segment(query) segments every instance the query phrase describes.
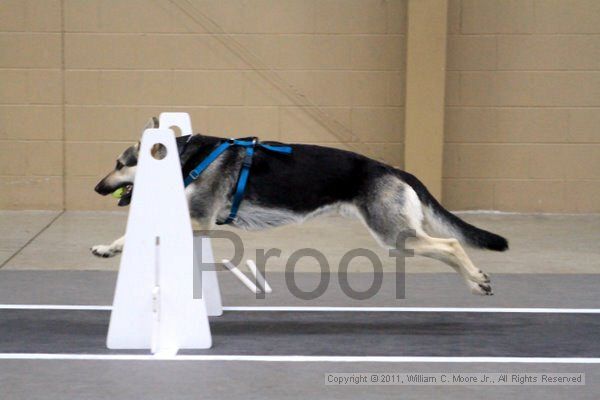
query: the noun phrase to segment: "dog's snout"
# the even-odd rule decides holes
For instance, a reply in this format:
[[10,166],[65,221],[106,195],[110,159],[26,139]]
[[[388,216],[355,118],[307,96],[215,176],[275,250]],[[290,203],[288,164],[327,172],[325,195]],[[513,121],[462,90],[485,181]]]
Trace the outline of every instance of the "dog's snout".
[[112,191],[105,185],[104,180],[102,180],[96,185],[94,189],[98,194],[102,195],[106,195],[111,193]]

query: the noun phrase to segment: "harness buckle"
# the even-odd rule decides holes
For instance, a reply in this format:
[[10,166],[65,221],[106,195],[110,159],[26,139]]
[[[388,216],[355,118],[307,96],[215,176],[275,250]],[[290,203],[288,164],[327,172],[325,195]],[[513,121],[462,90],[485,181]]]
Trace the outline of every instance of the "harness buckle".
[[192,170],[189,174],[190,177],[194,180],[195,180],[199,177],[200,173],[196,172],[198,171]]

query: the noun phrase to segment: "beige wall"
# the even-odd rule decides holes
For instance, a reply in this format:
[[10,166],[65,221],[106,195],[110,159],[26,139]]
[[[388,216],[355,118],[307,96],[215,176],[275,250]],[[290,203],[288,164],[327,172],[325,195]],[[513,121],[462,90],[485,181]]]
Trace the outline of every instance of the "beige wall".
[[515,211],[572,212],[600,212],[600,1],[594,0],[454,0],[450,2],[447,70],[444,172],[444,198],[446,205],[453,209],[493,209]]
[[61,49],[61,12],[59,0],[50,1],[1,0],[0,5],[0,208],[23,209],[60,209],[63,205],[63,147]]
[[[129,142],[137,140],[147,117],[168,110],[190,111],[196,131],[225,136],[257,135],[263,138],[341,146],[339,138],[327,131],[236,56],[217,39],[166,0],[0,0],[0,209],[115,209],[114,200],[95,195],[93,185],[112,167],[115,157]],[[600,0],[449,0],[448,19],[443,198],[448,208],[559,212],[600,212],[600,34]],[[241,44],[360,138],[362,152],[398,166],[403,166],[406,0],[196,0],[192,2]]]
[[[61,208],[74,209],[114,209],[114,200],[102,198],[93,192],[93,186],[113,165],[115,158],[128,143],[138,139],[145,121],[160,111],[190,111],[196,131],[215,135],[232,136],[252,135],[289,142],[312,142],[341,147],[339,138],[327,131],[230,51],[216,38],[166,0],[102,0],[26,1],[0,1],[1,125],[0,208]],[[324,111],[357,135],[367,154],[395,165],[402,165],[405,0],[211,0],[192,2],[239,43]]]

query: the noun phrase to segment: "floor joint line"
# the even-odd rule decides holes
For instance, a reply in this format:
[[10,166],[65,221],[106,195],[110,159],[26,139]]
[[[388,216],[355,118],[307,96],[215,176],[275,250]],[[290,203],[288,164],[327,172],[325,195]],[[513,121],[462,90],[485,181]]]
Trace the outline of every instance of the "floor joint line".
[[28,246],[43,233],[60,217],[67,211],[63,210],[57,215],[37,233],[31,238],[13,254],[0,265],[0,270],[24,250]]

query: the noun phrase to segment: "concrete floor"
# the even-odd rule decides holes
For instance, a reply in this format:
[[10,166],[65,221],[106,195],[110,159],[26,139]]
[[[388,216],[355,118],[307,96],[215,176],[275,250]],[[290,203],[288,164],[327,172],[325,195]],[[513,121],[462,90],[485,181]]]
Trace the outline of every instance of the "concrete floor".
[[26,245],[60,214],[59,212],[49,211],[30,211],[24,212],[0,211],[0,266],[4,263]]
[[[94,400],[117,399],[175,399],[179,400],[216,399],[279,399],[408,399],[469,399],[504,400],[508,399],[547,400],[597,400],[600,371],[597,366],[560,364],[545,365],[535,364],[466,364],[438,363],[434,364],[412,363],[390,365],[371,363],[275,363],[211,361],[206,362],[75,361],[51,361],[11,360],[0,363],[0,385],[10,400],[29,400],[34,399],[55,400],[78,399]],[[380,372],[438,373],[452,370],[466,372],[514,373],[519,372],[582,372],[586,374],[586,386],[357,386],[325,386],[325,373]]]
[[[511,248],[509,252],[501,253],[468,249],[474,263],[488,273],[600,273],[600,215],[534,215],[465,213],[461,217],[474,224],[509,238]],[[0,211],[0,264],[4,269],[27,270],[118,270],[119,258],[103,259],[92,256],[88,249],[93,245],[109,243],[123,233],[126,225],[126,213],[117,212],[66,212],[61,214],[50,212],[18,212]],[[337,217],[323,217],[300,225],[288,226],[261,232],[246,232],[233,229],[242,239],[245,247],[244,257],[255,258],[257,249],[278,248],[282,250],[281,258],[268,260],[267,270],[283,271],[289,255],[300,248],[311,247],[325,254],[332,271],[336,270],[342,256],[351,249],[366,248],[374,251],[383,262],[384,270],[392,271],[395,267],[395,260],[389,257],[387,251],[380,248],[362,224],[356,220]],[[408,258],[407,273],[448,272],[449,268],[436,261],[423,258]],[[227,240],[213,240],[217,259],[231,257],[232,247]],[[350,272],[370,272],[373,267],[363,258],[358,258],[350,264]],[[305,257],[297,264],[297,271],[318,272],[319,268],[315,261]]]
[[[467,398],[596,399],[600,384],[600,364],[464,362],[457,363],[287,362],[213,361],[18,360],[0,359],[0,399],[138,398],[153,399],[229,398],[233,399],[336,398],[434,398],[463,399]],[[506,236],[512,245],[508,253],[498,253],[468,250],[475,264],[492,275],[496,295],[490,298],[470,295],[458,276],[436,261],[425,259],[407,260],[406,299],[396,299],[394,281],[386,278],[381,292],[366,301],[350,300],[341,291],[337,280],[332,278],[330,287],[324,295],[307,305],[285,290],[284,267],[289,254],[302,247],[314,247],[325,254],[334,273],[344,253],[353,248],[369,248],[379,255],[387,271],[394,271],[394,263],[358,222],[334,217],[317,219],[306,224],[253,233],[237,231],[244,241],[246,257],[254,258],[256,248],[281,248],[282,258],[270,260],[266,268],[275,293],[265,299],[256,299],[227,272],[220,272],[220,283],[225,305],[295,305],[441,307],[523,307],[600,308],[600,299],[597,295],[600,284],[600,215],[571,215],[463,214],[464,219],[479,226]],[[75,212],[0,212],[0,304],[110,304],[120,257],[100,260],[89,253],[90,245],[108,243],[123,233],[126,221],[125,213]],[[497,321],[486,319],[489,326],[501,320],[497,330],[474,329],[486,337],[481,340],[466,330],[444,333],[444,325],[460,323],[460,318],[447,313],[445,323],[431,322],[422,342],[416,335],[412,345],[404,343],[405,335],[390,335],[384,344],[373,337],[373,346],[391,346],[389,354],[405,354],[430,341],[432,350],[422,346],[423,354],[434,354],[443,341],[450,355],[454,344],[458,347],[455,355],[468,354],[474,345],[483,354],[504,355],[501,343],[513,349],[535,340],[533,348],[552,356],[557,349],[575,339],[595,346],[594,334],[579,329],[587,325],[597,325],[597,314],[589,315],[585,323],[574,322],[566,328],[567,336],[558,340],[550,317],[546,320],[538,314],[512,318],[507,314]],[[586,386],[325,386],[323,374],[332,372],[582,372],[586,374]],[[79,320],[73,330],[59,321],[48,337],[34,327],[42,320],[34,317],[25,327],[47,346],[69,347],[70,338],[99,327]],[[328,322],[307,320],[299,327],[310,330],[305,346],[311,349],[311,340],[329,341],[335,350],[337,334],[328,334]],[[273,350],[269,335],[275,335],[281,349],[300,332],[266,332],[252,339],[255,347]],[[311,288],[319,277],[316,265],[304,258],[298,265],[300,287]],[[15,336],[12,326],[22,329],[26,318],[12,318],[16,314],[0,310],[0,317],[13,321],[3,327]],[[370,284],[369,274],[353,274],[350,285],[357,290]],[[223,241],[213,241],[217,258],[229,256],[232,247]],[[358,258],[350,267],[351,272],[371,272],[370,264]],[[387,325],[406,330],[406,316],[399,315],[397,319],[388,317]],[[511,341],[510,328],[527,330],[533,336]],[[220,335],[237,334],[241,340],[247,339],[242,318],[237,332],[215,330]],[[248,320],[253,330],[269,328]],[[361,324],[353,324],[355,330],[361,331]],[[544,329],[554,329],[545,336]],[[10,345],[6,338],[0,345]]]
[[[396,291],[397,283],[395,274],[384,274],[381,287],[372,297],[365,299],[353,299],[343,292],[337,274],[331,274],[327,288],[322,295],[310,300],[305,300],[294,296],[286,281],[286,273],[268,271],[266,276],[274,291],[270,295],[258,296],[250,292],[228,271],[218,271],[218,279],[224,306],[252,306],[256,307],[275,306],[392,307],[465,307],[469,308],[492,307],[551,308],[600,308],[600,297],[597,292],[600,285],[600,274],[495,274],[493,278],[494,296],[477,296],[470,293],[461,278],[455,273],[406,273],[404,298],[399,298]],[[82,271],[0,270],[0,304],[112,305],[117,271]],[[317,287],[321,278],[320,273],[305,273],[294,274],[294,283],[305,292]],[[350,286],[357,291],[367,291],[371,285],[374,278],[368,272],[349,275]]]

